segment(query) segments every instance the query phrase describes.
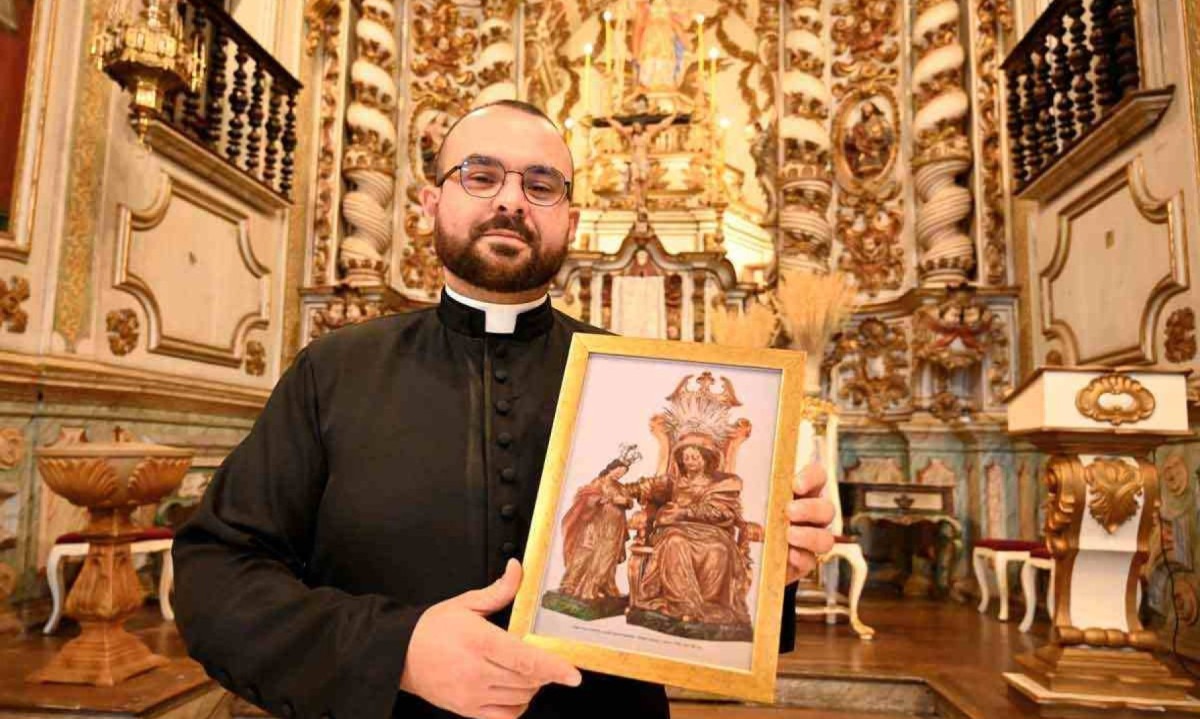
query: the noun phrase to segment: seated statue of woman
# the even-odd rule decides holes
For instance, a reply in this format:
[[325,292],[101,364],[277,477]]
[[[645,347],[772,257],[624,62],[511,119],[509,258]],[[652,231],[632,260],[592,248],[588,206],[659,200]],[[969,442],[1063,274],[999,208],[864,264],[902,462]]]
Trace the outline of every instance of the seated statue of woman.
[[750,561],[743,530],[745,525],[740,500],[742,481],[737,475],[720,471],[721,452],[698,439],[680,441],[673,450],[674,471],[627,486],[627,492],[653,511],[653,525],[646,540],[650,553],[636,580],[635,600],[628,617],[630,622],[678,635],[706,639],[748,641],[753,636],[747,602],[751,580]]

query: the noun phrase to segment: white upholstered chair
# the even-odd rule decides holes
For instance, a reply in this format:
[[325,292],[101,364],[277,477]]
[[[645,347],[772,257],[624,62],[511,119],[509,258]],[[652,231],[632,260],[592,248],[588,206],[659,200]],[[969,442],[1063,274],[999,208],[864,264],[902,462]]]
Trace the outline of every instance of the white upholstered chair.
[[[90,544],[78,533],[69,533],[59,537],[49,555],[47,565],[47,579],[51,593],[53,605],[51,614],[43,629],[44,634],[53,634],[60,624],[65,596],[63,559],[87,556]],[[132,555],[162,553],[163,563],[158,590],[161,614],[166,621],[174,621],[174,614],[170,602],[170,593],[173,586],[173,564],[171,554],[174,533],[169,529],[161,527],[145,528],[131,546]]]
[[[838,489],[837,414],[828,414],[826,418],[826,433],[822,436],[817,433],[817,428],[811,420],[804,419],[801,423],[796,462],[799,472],[819,471],[824,473],[825,488],[823,494],[833,502],[835,510],[834,518],[829,527],[837,540],[832,550],[818,558],[820,576],[824,597],[823,605],[815,606],[798,602],[795,611],[796,616],[824,615],[828,624],[836,624],[838,615],[846,615],[853,630],[864,640],[874,639],[875,630],[860,621],[858,610],[859,601],[867,578],[867,566],[862,549],[854,537],[843,535],[843,515]],[[848,597],[842,598],[838,592],[840,560],[846,561],[852,570]]]
[[1023,563],[1028,560],[1032,551],[1044,546],[1044,542],[1038,541],[984,538],[976,541],[972,553],[974,571],[980,590],[981,600],[977,610],[981,613],[986,613],[990,600],[988,573],[989,566],[995,576],[999,599],[999,610],[998,617],[1000,621],[1007,621],[1009,617],[1009,578],[1008,565],[1013,562]]

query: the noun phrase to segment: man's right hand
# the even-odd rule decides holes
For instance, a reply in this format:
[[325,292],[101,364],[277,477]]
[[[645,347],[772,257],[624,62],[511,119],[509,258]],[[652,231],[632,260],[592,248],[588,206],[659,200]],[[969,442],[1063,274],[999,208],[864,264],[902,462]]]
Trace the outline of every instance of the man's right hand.
[[503,576],[487,588],[469,591],[432,606],[422,614],[413,631],[400,684],[402,690],[421,697],[436,706],[473,719],[514,719],[524,712],[532,698],[543,685],[551,682],[578,687],[582,677],[575,667],[550,652],[528,645],[487,621],[485,617],[512,603],[522,578],[522,566],[514,559],[510,559]]

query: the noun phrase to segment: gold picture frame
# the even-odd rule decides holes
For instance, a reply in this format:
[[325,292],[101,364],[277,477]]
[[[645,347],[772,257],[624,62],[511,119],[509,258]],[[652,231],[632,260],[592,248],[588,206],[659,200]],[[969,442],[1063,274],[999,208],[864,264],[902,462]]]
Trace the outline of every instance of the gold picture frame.
[[[572,340],[524,558],[524,579],[513,606],[508,632],[561,656],[579,668],[753,701],[773,702],[787,558],[785,506],[789,502],[803,398],[804,353],[576,333]],[[644,459],[637,445],[616,440],[652,436],[659,449],[653,471],[639,481],[619,481]],[[618,559],[598,541],[576,539],[602,522],[615,522],[619,531],[597,530],[588,537],[623,537]],[[699,587],[705,603],[687,603],[689,586]],[[664,408],[643,425],[637,422],[656,406]],[[597,476],[593,470],[609,456],[617,456]],[[697,577],[694,586],[673,578]],[[685,608],[700,606],[699,613],[689,617]],[[619,515],[633,512],[629,525]],[[606,584],[609,567],[616,577]]]

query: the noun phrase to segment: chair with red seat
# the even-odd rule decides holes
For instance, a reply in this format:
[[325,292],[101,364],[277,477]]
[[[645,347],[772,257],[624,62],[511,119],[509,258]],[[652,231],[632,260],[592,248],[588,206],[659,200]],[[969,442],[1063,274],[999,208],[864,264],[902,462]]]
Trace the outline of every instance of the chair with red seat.
[[1012,562],[1025,562],[1033,550],[1044,546],[1044,542],[1040,541],[985,538],[976,541],[972,553],[974,572],[980,588],[981,600],[977,610],[982,613],[986,613],[990,600],[989,583],[987,573],[989,563],[995,575],[1000,605],[998,618],[1002,621],[1007,621],[1009,617],[1008,565]]
[[[73,532],[58,537],[49,555],[47,566],[47,578],[53,602],[52,612],[42,631],[47,635],[55,632],[61,619],[64,595],[63,559],[70,557],[82,557],[88,554],[89,544],[81,534]],[[164,619],[173,622],[174,616],[169,597],[173,584],[173,565],[171,554],[173,530],[163,527],[148,527],[142,529],[130,547],[132,555],[162,553],[163,563],[158,592],[161,612]]]
[[1037,599],[1036,571],[1040,569],[1049,571],[1050,575],[1047,596],[1047,611],[1052,621],[1055,609],[1055,594],[1054,590],[1055,572],[1054,560],[1047,546],[1040,546],[1030,551],[1030,556],[1024,561],[1021,571],[1021,579],[1022,589],[1025,605],[1025,614],[1020,626],[1020,632],[1027,633],[1031,629],[1036,611]]

